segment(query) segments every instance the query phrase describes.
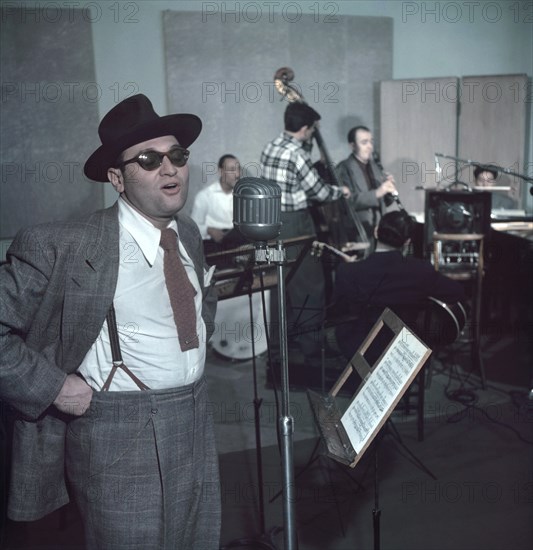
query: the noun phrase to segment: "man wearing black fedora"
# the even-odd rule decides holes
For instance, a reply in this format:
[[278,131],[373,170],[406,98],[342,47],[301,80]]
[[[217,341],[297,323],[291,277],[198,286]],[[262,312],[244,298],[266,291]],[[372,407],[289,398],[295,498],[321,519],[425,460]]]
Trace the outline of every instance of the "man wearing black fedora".
[[158,116],[147,97],[138,94],[119,103],[103,119],[98,130],[102,145],[86,161],[84,173],[94,181],[110,181],[120,196],[113,206],[76,221],[50,223],[22,231],[14,240],[0,273],[3,296],[0,306],[1,347],[0,400],[16,409],[8,514],[13,520],[32,521],[52,512],[74,498],[83,518],[87,548],[101,549],[174,548],[218,549],[220,526],[220,496],[217,458],[204,376],[206,344],[213,331],[216,297],[204,262],[201,238],[196,224],[180,211],[188,198],[188,148],[200,134],[202,123],[194,114]]

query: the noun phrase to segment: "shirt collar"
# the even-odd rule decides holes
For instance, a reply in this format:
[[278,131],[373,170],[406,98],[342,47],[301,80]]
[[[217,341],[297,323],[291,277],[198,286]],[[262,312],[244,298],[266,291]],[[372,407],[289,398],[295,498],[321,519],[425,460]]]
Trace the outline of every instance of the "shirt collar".
[[[161,235],[161,231],[157,228],[133,208],[121,197],[119,197],[118,204],[118,215],[119,223],[133,238],[141,250],[148,263],[152,266],[155,262],[159,248]],[[177,222],[173,219],[168,226],[177,232]]]
[[283,131],[280,137],[293,144],[299,147],[301,147],[303,143],[303,142],[299,140],[290,134],[285,131]]
[[359,160],[355,154],[356,153],[353,153],[353,157],[360,167],[364,170],[368,170],[370,166],[370,160],[365,163]]
[[232,192],[229,193],[225,192],[219,179],[216,183],[217,185],[214,186],[215,193],[218,193],[226,195],[232,195]]

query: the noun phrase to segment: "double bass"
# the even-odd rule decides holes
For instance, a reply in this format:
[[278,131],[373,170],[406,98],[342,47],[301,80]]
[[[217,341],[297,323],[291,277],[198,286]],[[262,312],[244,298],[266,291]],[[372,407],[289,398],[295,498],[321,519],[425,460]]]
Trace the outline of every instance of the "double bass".
[[[367,256],[370,251],[370,244],[365,230],[357,214],[350,206],[345,197],[342,197],[336,201],[321,204],[313,208],[312,212],[319,239],[328,241],[333,246],[345,252],[350,251],[362,252],[363,257]],[[294,72],[289,67],[282,67],[275,72],[274,83],[277,90],[287,101],[306,104],[302,94],[289,84],[294,78]],[[318,170],[322,178],[338,187],[342,186],[328,152],[323,138],[317,126],[313,134],[325,163],[326,174]]]

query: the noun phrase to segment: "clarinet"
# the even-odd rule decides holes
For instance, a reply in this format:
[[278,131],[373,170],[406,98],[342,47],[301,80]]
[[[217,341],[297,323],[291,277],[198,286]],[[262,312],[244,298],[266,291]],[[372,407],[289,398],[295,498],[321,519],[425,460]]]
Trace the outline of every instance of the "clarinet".
[[[384,202],[387,207],[391,206],[395,202],[401,210],[405,210],[400,200],[398,192],[393,193],[386,193],[383,197]],[[379,154],[375,150],[372,154],[374,161],[378,167],[384,175],[388,175],[384,170],[380,160]]]

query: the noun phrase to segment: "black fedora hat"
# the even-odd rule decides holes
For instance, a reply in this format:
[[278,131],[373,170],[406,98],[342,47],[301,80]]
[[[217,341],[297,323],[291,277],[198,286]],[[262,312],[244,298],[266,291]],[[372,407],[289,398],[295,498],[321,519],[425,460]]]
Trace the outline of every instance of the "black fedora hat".
[[98,132],[102,145],[88,158],[83,169],[87,177],[93,180],[103,182],[108,181],[107,172],[116,162],[118,157],[125,149],[142,142],[162,136],[169,135],[175,136],[181,146],[187,148],[194,142],[200,133],[202,126],[202,122],[196,115],[188,114],[176,114],[160,117],[154,110],[151,102],[144,94],[137,94],[124,100],[110,110],[104,117],[99,125]]

